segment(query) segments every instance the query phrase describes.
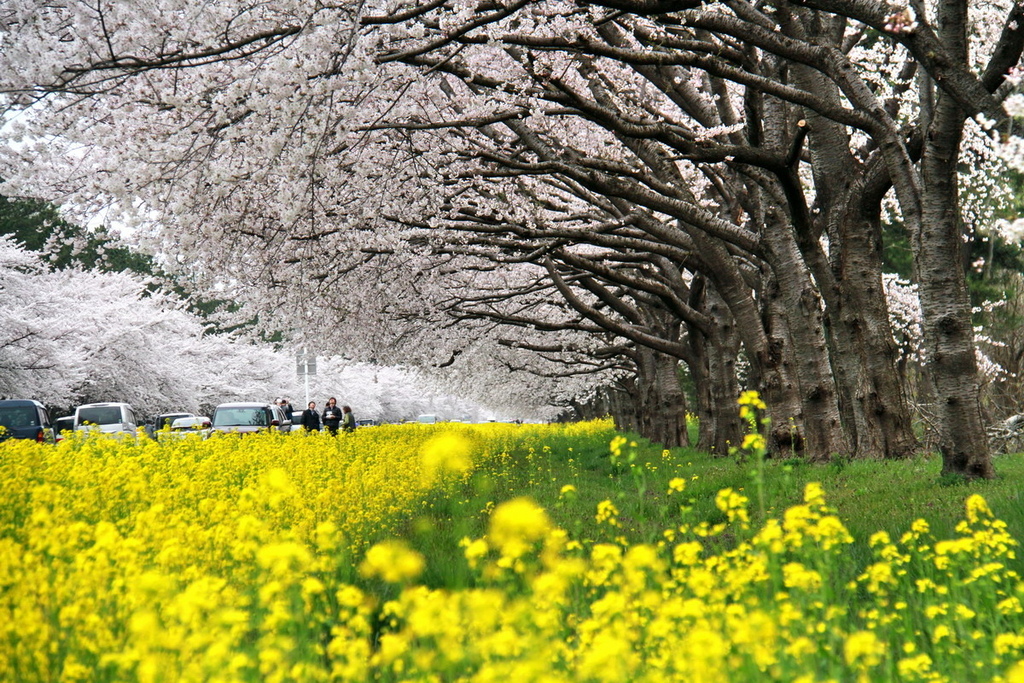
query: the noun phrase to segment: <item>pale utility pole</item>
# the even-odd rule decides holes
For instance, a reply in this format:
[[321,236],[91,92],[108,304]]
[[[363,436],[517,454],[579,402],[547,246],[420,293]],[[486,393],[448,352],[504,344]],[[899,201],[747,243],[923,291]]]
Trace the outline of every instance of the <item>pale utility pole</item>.
[[310,399],[309,394],[309,377],[316,374],[316,369],[317,361],[316,356],[311,356],[307,354],[306,346],[298,352],[296,370],[298,375],[303,378],[304,382],[305,399],[304,408],[308,407]]

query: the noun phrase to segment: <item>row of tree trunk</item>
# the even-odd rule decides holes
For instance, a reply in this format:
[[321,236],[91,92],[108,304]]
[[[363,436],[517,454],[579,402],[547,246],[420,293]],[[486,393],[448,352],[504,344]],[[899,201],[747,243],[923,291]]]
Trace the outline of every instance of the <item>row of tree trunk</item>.
[[[764,52],[749,51],[748,71],[806,94],[806,106],[751,86],[744,96],[746,125],[719,158],[710,145],[658,144],[668,133],[632,132],[625,115],[612,111],[617,95],[592,62],[579,58],[589,89],[586,98],[564,83],[537,80],[557,104],[587,112],[630,149],[640,182],[579,161],[586,153],[562,139],[557,146],[521,121],[505,123],[532,161],[523,163],[521,153],[491,152],[488,162],[516,172],[549,173],[612,220],[633,220],[633,230],[594,232],[576,241],[608,249],[604,258],[589,264],[563,242],[545,245],[543,262],[561,295],[588,320],[636,345],[630,357],[636,375],[610,409],[646,436],[670,446],[686,444],[685,403],[677,381],[680,362],[694,385],[693,411],[700,419],[699,447],[726,454],[743,438],[735,402],[741,388],[757,389],[769,409],[769,450],[823,462],[835,457],[904,459],[919,448],[883,289],[882,206],[887,194],[895,197],[914,258],[914,279],[919,285],[928,382],[933,389],[936,435],[945,473],[973,477],[993,477],[984,428],[964,263],[964,239],[957,174],[965,118],[974,111],[994,111],[988,94],[995,91],[1001,74],[1020,57],[1022,42],[1013,16],[984,78],[973,77],[968,70],[966,2],[937,2],[932,28],[901,27],[912,52],[934,37],[944,47],[944,67],[922,52],[918,88],[919,118],[910,129],[896,121],[889,106],[855,77],[842,49],[843,19],[783,3],[773,18],[800,47],[779,46],[752,30],[750,40],[764,40]],[[692,179],[666,160],[671,153],[714,161],[701,169],[716,181],[698,197],[691,192]],[[671,66],[632,67],[677,103],[686,101]],[[607,44],[626,52],[640,34],[610,20],[598,29]],[[628,279],[640,271],[666,285],[654,295],[642,277]],[[431,65],[464,78],[457,60]],[[870,140],[858,151],[850,126],[858,127]],[[956,77],[932,78],[946,66],[958,71]],[[628,246],[613,243],[609,235],[634,239]],[[736,215],[747,232],[731,230]],[[636,2],[617,5],[639,12]],[[508,53],[525,60],[518,46]]]

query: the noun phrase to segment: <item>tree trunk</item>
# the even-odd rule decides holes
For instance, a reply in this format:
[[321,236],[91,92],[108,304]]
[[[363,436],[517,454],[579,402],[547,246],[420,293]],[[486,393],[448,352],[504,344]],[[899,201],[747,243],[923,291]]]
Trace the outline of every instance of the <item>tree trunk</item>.
[[[927,128],[921,163],[922,184],[922,221],[919,235],[912,235],[919,286],[928,369],[935,391],[939,448],[943,458],[942,474],[970,478],[990,478],[994,477],[980,405],[980,391],[971,317],[971,305],[962,266],[963,245],[956,169],[965,118],[963,111],[944,91],[940,91],[935,103],[934,116]],[[941,40],[967,64],[967,6],[962,0],[948,0],[938,5],[936,20]]]
[[[768,266],[764,271],[761,295],[761,313],[773,350],[777,355],[778,379],[783,381],[776,387],[789,401],[798,400],[798,405],[772,407],[773,395],[764,395],[772,419],[770,444],[781,451],[819,462],[828,461],[835,453],[846,453],[849,449],[841,421],[835,381],[832,375],[820,301],[807,265],[799,248],[797,232],[802,222],[806,224],[804,199],[791,197],[787,206],[777,200],[787,194],[778,177],[765,175],[750,191],[756,202],[750,207],[755,224],[761,225],[763,256]],[[764,146],[773,149],[782,157],[793,144],[791,132],[799,115],[792,105],[767,97],[762,106]],[[771,57],[763,59],[762,68],[781,73],[786,67]]]
[[689,442],[686,427],[686,404],[678,376],[678,359],[640,346],[637,351],[639,359],[638,368],[636,402],[639,431],[642,436],[667,448],[688,446]]
[[840,386],[846,426],[852,442],[855,457],[905,458],[913,454],[919,444],[913,433],[909,406],[897,364],[897,352],[889,321],[882,276],[879,198],[865,195],[862,184],[857,182],[853,187],[847,211],[838,221],[836,247],[832,250],[835,279],[841,285],[835,288],[831,306],[827,310],[831,324],[834,369]]
[[827,462],[834,454],[848,454],[850,450],[841,421],[836,387],[830,363],[820,300],[789,226],[776,224],[768,226],[764,233],[769,261],[772,265],[772,285],[766,292],[766,311],[776,336],[788,336],[789,342],[785,349],[798,376],[801,407],[802,442],[794,442],[790,424],[772,426],[772,431],[780,433],[776,438],[790,439],[789,446],[794,454],[803,453],[810,461]]
[[[888,176],[856,160],[850,151],[850,137],[847,128],[808,109],[802,129],[808,132],[807,144],[813,163],[815,202],[823,210],[815,217],[808,209],[797,170],[784,180],[801,252],[813,275],[824,303],[825,330],[844,432],[853,457],[901,458],[911,454],[916,446],[907,399],[897,369],[897,350],[893,342],[882,279],[882,257],[879,206],[889,186]],[[836,83],[824,78],[820,71],[799,65],[793,67],[794,78],[806,89],[835,102],[841,99]],[[817,25],[818,14],[797,10],[806,24]],[[830,255],[825,256],[820,235],[828,234]],[[829,34],[834,42],[841,39],[842,31]]]
[[924,322],[923,331],[927,353],[927,367],[935,392],[939,448],[942,455],[944,475],[990,478],[994,476],[982,417],[970,302],[963,271],[950,265],[961,263],[962,238],[957,194],[956,167],[963,117],[956,105],[944,95],[940,95],[936,107],[936,115],[927,137],[922,162],[923,210],[921,235],[915,239],[920,298]]
[[637,418],[637,409],[634,395],[636,382],[636,378],[632,377],[621,382],[622,386],[615,385],[605,388],[603,393],[608,407],[603,413],[611,416],[618,430],[639,432],[640,427]]
[[743,425],[739,417],[738,401],[740,390],[736,367],[740,344],[729,309],[713,289],[708,289],[704,311],[714,320],[707,337],[697,335],[693,337],[694,346],[697,350],[695,354],[701,362],[702,381],[695,379],[700,427],[698,447],[718,456],[728,456],[731,448],[739,447],[743,438]]
[[778,330],[778,335],[765,328],[766,322],[732,258],[723,245],[694,232],[692,238],[702,252],[702,256],[711,266],[708,276],[728,306],[751,367],[750,385],[760,391],[772,423],[772,430],[768,440],[769,452],[790,451],[789,444],[802,443],[803,419],[799,382],[792,361],[792,355],[786,351],[792,345],[785,330]]

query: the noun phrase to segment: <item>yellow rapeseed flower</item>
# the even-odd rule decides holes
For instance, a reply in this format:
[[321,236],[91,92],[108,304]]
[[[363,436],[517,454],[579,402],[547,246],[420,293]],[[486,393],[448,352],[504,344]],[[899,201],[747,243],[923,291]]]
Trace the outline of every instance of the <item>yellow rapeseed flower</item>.
[[902,680],[934,680],[933,671],[932,672],[933,661],[928,654],[922,653],[915,656],[901,659],[897,663],[897,669]]
[[877,562],[869,566],[865,572],[858,577],[859,580],[865,583],[868,591],[875,594],[887,594],[890,588],[897,585],[898,581],[892,566],[886,562]]
[[874,667],[881,663],[882,659],[886,653],[886,645],[877,636],[874,632],[862,630],[851,634],[845,640],[843,650],[845,660],[848,665],[855,666],[859,669],[864,669]]
[[1015,615],[1024,613],[1024,607],[1021,602],[1016,596],[1012,596],[997,603],[997,608],[1002,615]]
[[[536,503],[506,508],[480,502],[521,484],[556,493],[563,474],[551,465],[566,444],[548,445],[547,434],[585,438],[601,452],[616,435],[608,421],[557,426],[441,425],[428,429],[383,426],[340,440],[321,434],[126,442],[77,437],[55,446],[8,441],[0,448],[0,562],[0,668],[33,680],[92,681],[98,671],[113,680],[223,681],[473,680],[477,683],[604,681],[857,681],[1024,680],[1024,586],[1014,570],[1017,542],[981,499],[968,499],[966,517],[951,540],[932,540],[927,522],[917,519],[903,536],[871,536],[872,558],[854,569],[852,586],[839,579],[859,556],[839,557],[852,539],[817,483],[804,487],[802,504],[766,518],[754,533],[706,540],[726,527],[689,514],[662,534],[638,524],[648,542],[629,539],[615,526],[593,538],[558,529]],[[404,530],[433,535],[434,512],[446,513],[462,503],[467,515],[493,511],[492,529],[481,539],[465,538],[451,564],[482,565],[470,586],[381,586],[377,580],[349,582],[352,557],[362,577],[409,584],[423,572],[423,558],[401,542],[370,543]],[[472,463],[494,487],[470,491],[453,476],[422,479],[424,445],[444,433],[472,442]],[[716,495],[719,511],[746,509],[743,490]],[[655,472],[665,486],[677,466],[670,453]],[[612,501],[604,501],[604,525],[619,514]],[[564,461],[576,487],[582,464]],[[667,508],[655,495],[652,516]],[[665,488],[685,491],[681,476]],[[623,436],[620,450],[639,449]]]
[[312,560],[312,555],[307,547],[294,542],[272,543],[262,547],[257,552],[257,561],[260,566],[269,570],[272,575],[277,576],[287,575],[294,571],[301,571],[308,567]]
[[1017,662],[1007,671],[1005,683],[1024,683],[1024,662]]
[[717,508],[725,513],[730,523],[738,521],[744,526],[749,522],[749,518],[746,507],[748,502],[748,498],[730,488],[719,490],[715,500]]
[[971,524],[975,524],[983,519],[988,520],[992,518],[993,514],[986,501],[980,494],[973,494],[967,498],[965,505],[967,521]]
[[692,541],[677,544],[673,550],[673,559],[677,564],[684,565],[692,565],[697,563],[703,550],[702,544],[697,541]]
[[421,449],[421,477],[426,482],[430,482],[439,477],[448,474],[460,475],[470,470],[473,465],[472,454],[474,445],[466,438],[456,433],[442,433],[426,442]]
[[469,564],[473,568],[478,567],[481,560],[487,556],[489,549],[487,542],[483,539],[471,540],[467,538],[460,543],[464,548],[464,554]]
[[529,498],[521,497],[499,504],[491,516],[487,539],[505,555],[513,557],[518,557],[525,553],[529,547],[545,538],[552,526],[546,511]]
[[613,503],[609,500],[604,500],[598,504],[595,518],[598,523],[605,523],[611,526],[618,526],[618,517],[619,511]]
[[425,567],[425,560],[421,554],[411,549],[404,541],[396,540],[387,540],[375,545],[368,550],[364,559],[359,568],[362,575],[369,578],[376,577],[390,583],[398,583],[407,581],[417,578],[422,572]]
[[796,588],[807,591],[816,591],[822,585],[822,576],[816,571],[809,569],[801,563],[797,562],[791,562],[783,565],[783,571],[784,585],[788,588]]
[[564,484],[559,491],[559,500],[568,503],[574,502],[578,496],[577,488],[572,484]]
[[758,392],[755,390],[749,390],[741,393],[737,403],[741,406],[750,406],[762,410],[766,410],[766,404],[761,399]]
[[820,483],[816,482],[810,482],[806,484],[804,492],[804,502],[809,505],[814,506],[825,506],[825,496],[824,489]]
[[741,449],[751,451],[759,451],[764,450],[768,447],[766,441],[763,435],[755,433],[747,433],[743,438]]
[[813,640],[805,636],[801,636],[796,638],[784,646],[784,652],[795,659],[800,660],[809,655],[817,653],[817,646]]

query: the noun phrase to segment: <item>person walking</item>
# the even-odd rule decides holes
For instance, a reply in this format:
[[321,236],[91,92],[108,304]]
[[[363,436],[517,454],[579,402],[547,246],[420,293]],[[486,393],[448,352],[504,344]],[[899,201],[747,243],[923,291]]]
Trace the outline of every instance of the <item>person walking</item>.
[[306,410],[302,412],[301,420],[301,424],[303,428],[309,431],[320,431],[321,425],[320,415],[316,409],[316,401],[310,401]]
[[341,429],[346,432],[353,432],[356,427],[354,416],[350,407],[346,405],[342,409]]
[[342,412],[337,406],[336,398],[331,396],[328,400],[322,415],[322,420],[324,428],[332,434],[336,434],[340,424],[342,416]]

